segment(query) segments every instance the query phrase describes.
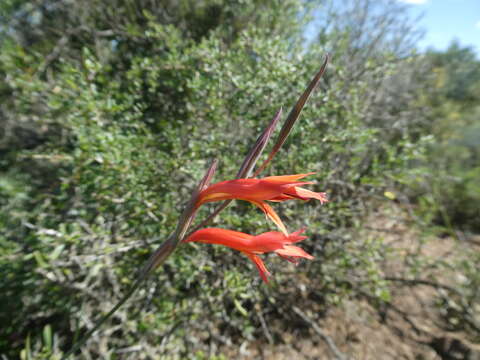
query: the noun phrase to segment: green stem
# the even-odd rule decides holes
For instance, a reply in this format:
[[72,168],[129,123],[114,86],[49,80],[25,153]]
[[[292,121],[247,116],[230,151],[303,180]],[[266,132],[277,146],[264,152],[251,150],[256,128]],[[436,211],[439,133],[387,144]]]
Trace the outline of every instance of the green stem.
[[188,229],[192,222],[196,212],[196,202],[199,192],[208,186],[215,172],[217,165],[217,160],[214,160],[207,171],[197,188],[192,195],[190,200],[183,212],[178,223],[175,231],[150,257],[140,272],[135,282],[124,296],[109,312],[96,322],[95,326],[89,331],[77,342],[73,346],[61,359],[65,360],[79,350],[86,342],[102,325],[107,320],[127,301],[145,280],[154,270],[163,264],[183,239]]
[[147,278],[149,274],[148,272],[141,275],[129,290],[119,302],[105,315],[99,320],[93,328],[89,331],[77,342],[75,344],[62,358],[62,360],[65,360],[72,355],[83,346],[93,333],[101,327],[105,321],[111,317],[131,296],[137,289],[146,278]]
[[[108,319],[130,298],[139,287],[155,269],[163,264],[168,257],[175,249],[178,244],[176,240],[180,234],[183,236],[186,230],[184,227],[176,229],[178,230],[153,253],[140,272],[140,273],[135,282],[121,300],[106,314],[102,318],[96,322],[96,325],[81,338],[61,359],[65,360],[72,355],[83,346],[86,342],[102,325]],[[187,223],[185,227],[188,227],[188,220]],[[179,234],[178,235],[179,229],[181,233]]]

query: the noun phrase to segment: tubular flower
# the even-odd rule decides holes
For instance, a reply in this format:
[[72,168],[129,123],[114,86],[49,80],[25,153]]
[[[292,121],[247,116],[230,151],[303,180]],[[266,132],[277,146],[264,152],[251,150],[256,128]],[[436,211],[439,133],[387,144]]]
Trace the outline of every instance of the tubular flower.
[[267,282],[270,275],[262,260],[258,255],[269,252],[273,252],[285,259],[293,263],[298,264],[298,258],[314,259],[314,257],[307,253],[302,249],[292,244],[306,239],[308,237],[299,235],[305,230],[300,230],[289,235],[285,235],[280,232],[268,232],[255,236],[240,232],[218,228],[207,228],[196,231],[183,242],[196,242],[212,244],[223,245],[242,252],[255,264],[262,279]]
[[212,185],[200,193],[197,202],[197,207],[205,203],[209,202],[232,199],[246,200],[258,206],[278,227],[285,235],[288,235],[287,229],[275,211],[264,201],[280,202],[292,199],[300,199],[306,201],[313,198],[319,200],[322,204],[328,201],[325,193],[318,193],[299,187],[302,185],[313,184],[313,182],[303,182],[298,180],[315,173],[313,173],[266,177],[261,179],[239,179],[220,182]]

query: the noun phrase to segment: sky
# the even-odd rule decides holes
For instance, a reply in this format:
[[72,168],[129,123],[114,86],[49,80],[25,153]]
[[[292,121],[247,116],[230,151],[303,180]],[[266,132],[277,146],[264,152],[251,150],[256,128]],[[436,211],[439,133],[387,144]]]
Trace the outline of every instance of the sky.
[[452,41],[456,39],[464,46],[472,46],[480,58],[480,0],[397,0],[409,4],[409,10],[414,17],[422,13],[424,17],[420,20],[418,25],[426,31],[424,38],[420,41],[419,45],[421,49],[432,47],[438,50],[445,50]]

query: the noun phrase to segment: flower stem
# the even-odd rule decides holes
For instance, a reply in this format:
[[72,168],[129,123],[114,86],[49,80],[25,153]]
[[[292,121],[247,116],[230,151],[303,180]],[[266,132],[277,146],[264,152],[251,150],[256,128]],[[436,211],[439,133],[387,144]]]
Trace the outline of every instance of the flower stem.
[[196,203],[199,192],[208,186],[216,170],[218,160],[214,160],[192,195],[189,202],[181,215],[175,231],[150,257],[140,271],[134,283],[118,303],[106,314],[97,321],[94,327],[90,330],[78,341],[71,348],[61,359],[66,360],[81,348],[94,333],[122,306],[135,292],[154,270],[163,264],[184,238],[187,231],[192,222],[196,212]]

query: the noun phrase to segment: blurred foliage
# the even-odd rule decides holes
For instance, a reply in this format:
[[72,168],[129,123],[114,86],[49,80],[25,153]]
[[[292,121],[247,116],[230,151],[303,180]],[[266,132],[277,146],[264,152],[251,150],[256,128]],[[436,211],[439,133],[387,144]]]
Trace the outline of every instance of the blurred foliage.
[[438,309],[444,321],[444,329],[453,332],[463,331],[471,341],[478,343],[480,331],[480,294],[478,290],[478,251],[474,246],[473,236],[480,231],[480,224],[478,220],[480,216],[480,158],[480,61],[472,48],[463,46],[453,41],[445,52],[431,51],[426,53],[426,59],[432,68],[430,78],[426,83],[420,102],[425,104],[429,111],[428,120],[425,130],[430,132],[434,140],[428,148],[424,161],[417,162],[408,184],[409,195],[416,205],[416,212],[420,217],[428,232],[443,236],[450,236],[458,241],[457,258],[453,263],[445,263],[438,261],[445,274],[454,277],[454,290],[437,292]]
[[459,274],[458,279],[457,293],[443,292],[437,299],[439,307],[447,328],[450,331],[464,331],[468,334],[472,342],[477,343],[480,341],[480,306],[479,299],[480,295],[479,291],[480,281],[480,253],[473,251],[463,251],[461,256],[454,265]]
[[436,140],[429,148],[426,162],[419,166],[419,173],[422,178],[416,178],[413,188],[416,195],[421,197],[420,212],[435,223],[452,230],[457,229],[479,232],[480,228],[478,220],[480,213],[480,154],[480,62],[477,58],[473,49],[453,42],[445,52],[427,52],[427,58],[432,67],[432,77],[427,83],[430,91],[425,91],[422,100],[431,110],[428,127]]
[[[320,89],[314,94],[284,147],[266,173],[283,174],[317,171],[315,189],[327,191],[332,201],[327,205],[289,203],[275,206],[291,231],[307,226],[309,238],[304,247],[318,259],[295,268],[269,258],[267,266],[276,275],[272,286],[264,286],[249,261],[227,249],[195,244],[181,247],[158,273],[82,350],[84,358],[192,358],[212,358],[220,346],[254,340],[262,335],[262,317],[290,322],[289,306],[315,304],[319,313],[347,298],[366,293],[385,302],[390,298],[380,265],[387,252],[381,239],[360,239],[356,236],[367,214],[375,209],[387,190],[430,172],[411,165],[424,162],[433,129],[451,126],[447,119],[464,104],[455,90],[476,71],[474,58],[471,70],[453,71],[449,61],[462,61],[470,55],[459,48],[459,59],[431,53],[427,60],[415,54],[412,41],[415,31],[402,4],[388,1],[350,0],[338,9],[321,1],[277,0],[146,1],[123,0],[51,1],[9,0],[0,4],[0,245],[0,287],[4,300],[0,305],[0,354],[14,358],[52,358],[65,350],[123,295],[152,250],[173,230],[180,210],[211,157],[221,160],[216,181],[232,178],[249,146],[280,106],[291,107],[319,66],[326,51],[333,51],[333,59]],[[474,180],[480,171],[466,167],[478,154],[477,138],[471,137],[476,156],[465,143],[472,132],[467,129],[458,152],[448,153],[457,163],[437,168],[442,176],[461,176],[456,187],[445,188],[437,175],[427,183],[436,189],[425,193],[422,182],[414,182],[420,202],[454,211],[478,212],[478,185]],[[247,203],[235,202],[216,221],[217,226],[258,234],[271,228],[262,214]],[[324,21],[316,19],[318,36],[305,47],[304,26],[319,13],[328,15]],[[468,107],[461,108],[463,114],[474,106],[478,82],[468,84]],[[432,93],[424,91],[434,81],[440,82],[442,77],[449,78]],[[458,141],[439,130],[435,135],[447,144]],[[200,211],[199,218],[209,213],[208,205]]]

